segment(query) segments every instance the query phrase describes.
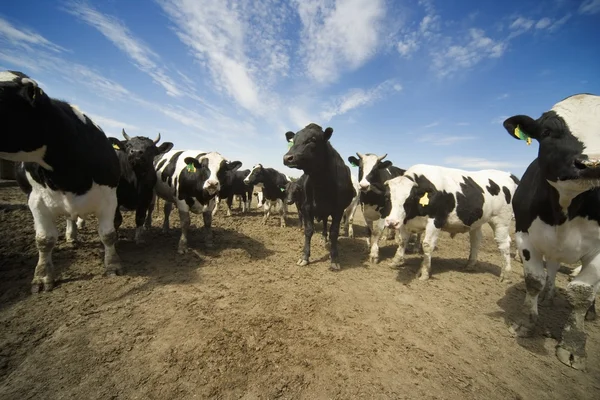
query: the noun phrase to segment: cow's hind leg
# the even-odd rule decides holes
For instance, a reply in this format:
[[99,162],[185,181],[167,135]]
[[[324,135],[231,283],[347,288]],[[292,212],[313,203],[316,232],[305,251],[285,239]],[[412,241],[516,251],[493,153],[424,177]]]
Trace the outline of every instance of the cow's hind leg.
[[[329,238],[330,236],[330,257],[331,259],[330,270],[334,271],[338,271],[341,269],[338,258],[338,241],[341,219],[342,215],[332,215],[332,220],[331,224]],[[327,216],[324,220],[324,224],[327,220]]]
[[98,231],[100,239],[104,246],[105,253],[104,260],[105,268],[107,276],[122,275],[122,268],[121,261],[116,251],[115,246],[118,239],[117,234],[117,228],[115,225],[115,218],[116,214],[120,215],[118,208],[116,194],[105,201],[101,209],[97,211],[96,215],[98,219]]
[[163,207],[164,213],[164,218],[163,222],[162,233],[168,233],[169,229],[169,221],[170,215],[172,211],[173,205],[173,203],[166,201],[164,201],[164,209]]
[[398,230],[398,247],[396,252],[393,258],[389,264],[391,268],[397,268],[403,264],[404,264],[404,255],[406,251],[411,234],[406,229],[403,224]]
[[152,223],[152,215],[154,211],[156,203],[156,199],[157,199],[156,195],[153,191],[152,196],[150,202],[148,206],[146,217],[144,224],[144,228],[147,230],[151,229]]
[[384,229],[385,225],[385,219],[379,219],[373,223],[373,228],[371,236],[370,245],[369,261],[373,264],[377,264],[379,261],[379,241]]
[[208,249],[213,247],[213,242],[212,221],[212,213],[209,211],[205,211],[207,212],[203,212],[203,218],[205,234],[205,245]]
[[546,268],[546,281],[544,289],[540,295],[540,304],[545,306],[549,306],[553,305],[553,301],[555,294],[555,281],[556,275],[560,267],[560,262],[552,260],[546,260],[545,264]]
[[466,270],[473,271],[477,262],[478,252],[482,237],[482,231],[481,226],[480,228],[474,229],[469,232],[470,242],[470,253],[469,258],[465,267]]
[[596,295],[596,290],[600,284],[600,255],[596,255],[592,260],[586,259],[582,260],[583,267],[579,275],[572,280],[567,286],[567,298],[572,308],[571,313],[562,333],[562,339],[556,348],[556,355],[561,362],[575,369],[582,370],[586,370],[586,334],[584,328],[585,317],[593,303]]
[[432,254],[435,248],[440,231],[440,229],[435,226],[434,219],[429,219],[426,228],[425,233],[425,237],[423,241],[423,247],[424,253],[422,262],[420,270],[417,275],[418,280],[425,280],[429,279],[431,271],[431,264]]
[[66,223],[66,232],[65,234],[66,242],[72,245],[76,244],[78,237],[78,220],[76,219],[67,218]]
[[509,231],[509,221],[499,221],[492,219],[489,224],[492,228],[494,233],[494,237],[501,255],[502,261],[502,268],[499,280],[501,282],[508,278],[508,276],[512,269],[511,264],[510,247],[511,241]]
[[178,253],[183,254],[187,253],[188,249],[188,234],[190,226],[190,215],[188,210],[183,210],[179,209],[179,213],[181,230],[181,234],[178,246]]
[[54,287],[54,268],[52,260],[52,252],[58,237],[58,231],[56,226],[54,217],[42,201],[37,196],[31,195],[28,200],[29,206],[33,216],[36,235],[36,244],[39,256],[31,286],[31,293],[38,293],[40,290],[49,291]]

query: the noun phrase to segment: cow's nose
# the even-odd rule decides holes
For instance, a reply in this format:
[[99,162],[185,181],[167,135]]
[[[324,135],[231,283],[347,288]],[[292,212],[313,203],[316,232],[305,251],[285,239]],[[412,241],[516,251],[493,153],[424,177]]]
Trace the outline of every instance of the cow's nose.
[[284,158],[284,163],[289,163],[293,162],[293,160],[294,156],[292,155],[285,155]]
[[391,227],[395,229],[398,227],[399,223],[399,221],[394,218],[387,217],[386,219],[385,217],[385,226],[387,227]]
[[586,169],[591,168],[595,169],[600,167],[600,159],[596,158],[590,158],[582,159],[584,158],[579,158],[574,160],[574,166],[579,169]]
[[207,187],[214,187],[218,186],[219,182],[216,180],[208,180],[206,183]]
[[246,184],[249,184],[249,181],[246,179],[245,178],[243,182]]

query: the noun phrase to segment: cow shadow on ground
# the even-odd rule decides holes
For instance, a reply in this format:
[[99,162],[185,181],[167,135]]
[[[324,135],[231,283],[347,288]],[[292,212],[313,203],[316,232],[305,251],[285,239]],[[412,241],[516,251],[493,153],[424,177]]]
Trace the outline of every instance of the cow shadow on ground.
[[[538,305],[539,316],[533,334],[529,337],[515,337],[515,339],[520,346],[534,353],[542,355],[548,355],[549,351],[544,344],[547,338],[551,338],[557,341],[561,339],[563,329],[566,324],[572,308],[566,300],[563,289],[557,288],[555,297],[552,305]],[[524,282],[520,282],[507,288],[504,296],[497,301],[497,305],[503,310],[486,314],[491,318],[504,320],[507,331],[514,324],[524,320],[526,316],[523,312],[523,303],[526,291]]]
[[[497,265],[482,261],[479,261],[473,270],[465,270],[467,259],[459,258],[442,258],[432,257],[430,279],[436,279],[440,276],[448,272],[455,271],[467,274],[490,274],[499,277],[502,269]],[[405,256],[405,263],[397,268],[397,275],[396,280],[404,285],[408,285],[417,279],[417,274],[421,267],[421,263],[423,259],[423,255],[419,254],[412,254]],[[389,262],[391,258],[385,259],[384,262]]]

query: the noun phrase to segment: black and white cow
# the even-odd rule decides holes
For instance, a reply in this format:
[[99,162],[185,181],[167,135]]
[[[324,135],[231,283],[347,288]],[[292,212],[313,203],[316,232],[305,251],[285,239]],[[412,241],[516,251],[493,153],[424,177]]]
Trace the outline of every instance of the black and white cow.
[[281,228],[286,226],[287,208],[285,188],[289,180],[286,175],[272,168],[264,168],[261,164],[257,164],[252,169],[250,173],[244,180],[245,185],[261,185],[265,203],[264,206],[264,212],[263,225],[269,219],[272,202],[275,202],[275,206],[280,205],[281,219],[280,224]]
[[562,339],[556,348],[556,355],[561,362],[576,369],[586,369],[586,335],[584,331],[584,319],[590,319],[595,316],[595,298],[600,286],[600,96],[588,94],[578,94],[562,100],[536,119],[523,115],[516,115],[505,120],[503,124],[507,131],[516,138],[527,140],[535,139],[539,144],[538,156],[528,167],[515,194],[513,203],[516,225],[516,243],[523,260],[526,294],[524,305],[527,311],[524,320],[512,326],[513,332],[520,336],[532,335],[538,316],[538,299],[541,294],[544,300],[550,302],[555,292],[555,277],[561,262],[571,264],[581,262],[581,269],[566,287],[567,298],[572,308],[571,314],[562,332]]
[[358,166],[358,176],[360,192],[360,202],[363,214],[367,227],[368,233],[367,244],[370,248],[369,257],[370,262],[375,263],[379,263],[379,241],[385,227],[385,217],[387,217],[390,210],[385,205],[385,188],[384,184],[386,181],[403,174],[405,170],[393,166],[391,160],[382,160],[388,155],[379,156],[369,153],[363,154],[356,152],[358,158],[352,156],[348,157],[349,164]]
[[231,216],[231,210],[234,196],[239,197],[243,213],[249,211],[252,198],[252,194],[254,187],[253,185],[244,184],[244,180],[250,173],[250,169],[240,171],[238,170],[233,170],[227,171],[225,178],[220,191],[216,198],[216,205],[213,211],[213,217],[218,209],[218,205],[221,199],[226,199],[227,209],[227,216]]
[[352,184],[350,169],[345,164],[339,153],[335,150],[329,141],[334,130],[330,127],[324,130],[317,124],[312,123],[296,133],[289,131],[285,134],[286,138],[292,145],[283,158],[284,164],[289,167],[303,170],[308,177],[304,185],[305,200],[302,206],[304,223],[305,243],[302,257],[297,264],[303,266],[309,264],[311,239],[314,232],[314,217],[318,218],[325,222],[330,215],[332,219],[329,236],[331,242],[330,251],[331,262],[330,269],[336,271],[340,269],[338,258],[338,239],[341,220],[345,210],[357,194]]
[[[190,150],[171,150],[155,160],[155,168],[157,179],[155,190],[156,195],[165,200],[164,211],[163,233],[169,230],[169,217],[174,203],[178,207],[181,229],[181,235],[178,247],[179,254],[187,253],[188,247],[188,232],[190,225],[190,211],[196,214],[202,214],[206,233],[205,245],[212,248],[212,212],[215,206],[215,197],[221,188],[221,181],[224,181],[227,171],[234,170],[242,166],[240,161],[227,161],[219,152],[206,152]],[[151,205],[147,219],[149,225],[154,206]]]
[[509,231],[512,218],[512,210],[511,201],[519,180],[510,173],[494,170],[469,171],[430,165],[418,164],[409,168],[403,175],[387,181],[387,204],[391,204],[391,209],[384,223],[398,230],[400,237],[400,244],[391,264],[395,267],[403,263],[406,242],[410,232],[425,232],[423,243],[424,256],[418,276],[422,280],[429,279],[431,271],[431,257],[441,230],[449,232],[453,238],[455,234],[469,232],[471,249],[466,269],[472,269],[477,262],[478,251],[482,235],[482,226],[487,223],[494,230],[494,236],[502,257],[502,268],[500,280],[504,280],[511,268],[510,241]]
[[48,291],[53,288],[55,279],[52,257],[52,252],[58,237],[56,219],[62,215],[74,221],[77,217],[95,213],[98,220],[98,231],[105,250],[104,261],[107,275],[121,274],[122,269],[121,262],[115,250],[116,234],[113,222],[117,205],[117,187],[120,175],[119,161],[109,141],[103,131],[78,109],[66,102],[51,98],[40,88],[36,82],[21,72],[5,71],[0,73],[0,118],[5,125],[4,132],[0,141],[0,158],[16,161],[26,161],[17,168],[23,172],[19,174],[19,184],[28,195],[28,204],[33,216],[36,234],[36,243],[39,256],[32,283],[32,292],[36,293],[41,289]]

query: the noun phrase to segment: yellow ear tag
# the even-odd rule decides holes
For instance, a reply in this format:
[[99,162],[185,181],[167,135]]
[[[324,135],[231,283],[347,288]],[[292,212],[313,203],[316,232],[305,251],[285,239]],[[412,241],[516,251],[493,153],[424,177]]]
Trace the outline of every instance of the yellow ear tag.
[[419,205],[420,204],[423,206],[427,206],[429,203],[428,193],[426,192],[421,198],[419,201]]
[[189,172],[193,173],[197,171],[196,170],[195,166],[191,163],[189,164],[187,164],[187,168],[188,172]]
[[528,146],[529,145],[531,144],[531,139],[526,133],[521,130],[519,125],[517,125],[514,131],[514,136],[520,139],[521,140],[525,140]]
[[112,145],[114,149],[119,150],[120,150],[120,147],[116,144],[114,144]]

